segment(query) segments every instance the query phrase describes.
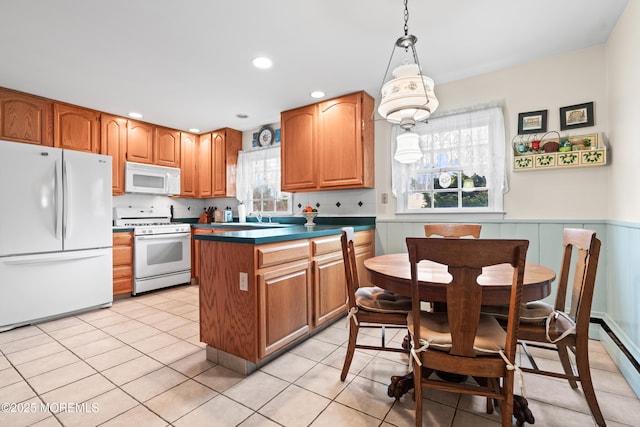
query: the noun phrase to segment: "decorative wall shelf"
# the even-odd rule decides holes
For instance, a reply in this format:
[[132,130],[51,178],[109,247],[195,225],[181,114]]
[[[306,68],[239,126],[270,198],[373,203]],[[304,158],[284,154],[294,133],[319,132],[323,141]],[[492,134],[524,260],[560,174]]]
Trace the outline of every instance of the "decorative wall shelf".
[[[549,169],[586,167],[602,166],[607,164],[607,150],[605,146],[597,143],[599,139],[597,134],[591,134],[593,135],[565,137],[573,144],[573,151],[560,151],[546,152],[541,149],[537,152],[526,151],[522,153],[518,151],[514,143],[513,171],[527,171]],[[585,138],[592,142],[593,146],[586,148],[580,144],[584,143]],[[539,146],[543,149],[545,141],[553,142],[553,139],[543,139]],[[560,144],[555,144],[556,148]]]

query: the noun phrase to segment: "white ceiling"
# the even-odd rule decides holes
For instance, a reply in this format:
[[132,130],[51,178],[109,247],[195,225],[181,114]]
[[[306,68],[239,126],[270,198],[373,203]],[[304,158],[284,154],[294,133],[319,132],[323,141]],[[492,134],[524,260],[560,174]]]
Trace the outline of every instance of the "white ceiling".
[[[0,0],[0,86],[6,87],[119,115],[134,111],[143,112],[145,121],[183,130],[195,127],[203,132],[227,126],[246,131],[278,120],[281,111],[317,102],[308,96],[312,90],[323,90],[329,98],[363,89],[377,97],[395,40],[403,34],[403,2],[399,0],[113,0]],[[410,0],[409,5],[409,32],[418,37],[417,52],[425,74],[440,84],[606,42],[628,0]],[[269,56],[275,63],[271,70],[256,70],[249,61],[256,56]],[[239,113],[248,114],[247,120],[235,117]]]

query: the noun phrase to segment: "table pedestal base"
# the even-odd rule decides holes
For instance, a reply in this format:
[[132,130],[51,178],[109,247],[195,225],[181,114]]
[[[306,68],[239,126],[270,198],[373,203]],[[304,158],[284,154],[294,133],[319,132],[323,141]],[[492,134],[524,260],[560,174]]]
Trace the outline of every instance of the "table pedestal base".
[[[398,400],[405,394],[414,388],[414,377],[412,372],[402,376],[392,376],[390,384],[387,391],[388,396]],[[526,423],[533,424],[535,423],[535,419],[531,411],[528,407],[528,401],[522,396],[514,395],[514,402],[513,415],[516,419],[516,427],[522,427]],[[499,406],[499,401],[494,400],[494,405]],[[444,373],[446,375],[458,376],[454,374]],[[444,379],[440,374],[437,375]]]

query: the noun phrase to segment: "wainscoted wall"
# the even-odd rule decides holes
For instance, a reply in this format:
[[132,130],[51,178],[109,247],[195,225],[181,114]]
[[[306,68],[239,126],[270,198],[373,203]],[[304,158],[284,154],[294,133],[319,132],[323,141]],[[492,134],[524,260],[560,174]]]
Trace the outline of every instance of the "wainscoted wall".
[[[571,222],[548,220],[539,221],[529,220],[505,220],[501,221],[469,221],[482,223],[481,238],[522,238],[530,241],[527,259],[531,262],[542,264],[558,271],[560,267],[562,244],[562,230],[567,227],[587,228],[595,230],[602,243],[592,310],[592,317],[602,319],[637,362],[640,362],[640,224],[624,223],[602,220],[576,220]],[[406,251],[405,237],[424,237],[424,221],[414,220],[378,219],[376,223],[376,255]],[[640,372],[616,345],[603,329],[595,325],[592,329],[592,337],[601,340],[616,362],[636,394],[640,396]],[[552,294],[546,300],[552,304],[555,287],[555,282]]]

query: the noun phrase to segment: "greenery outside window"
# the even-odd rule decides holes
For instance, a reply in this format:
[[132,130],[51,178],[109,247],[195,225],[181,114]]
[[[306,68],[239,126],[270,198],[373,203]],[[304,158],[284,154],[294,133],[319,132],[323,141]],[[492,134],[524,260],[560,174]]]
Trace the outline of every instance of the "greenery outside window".
[[[505,174],[505,149],[504,126],[501,108],[493,106],[468,110],[430,119],[427,124],[419,123],[414,130],[420,135],[420,149],[424,156],[413,164],[402,164],[392,159],[392,177],[394,194],[397,198],[397,213],[487,212],[501,212],[503,207],[503,194],[507,189]],[[395,152],[396,135],[405,131],[395,126],[392,132],[392,148]]]
[[248,212],[261,212],[267,214],[292,214],[291,193],[280,191],[280,147],[264,148],[249,151],[239,152],[237,176],[237,194],[238,200],[246,204]]

